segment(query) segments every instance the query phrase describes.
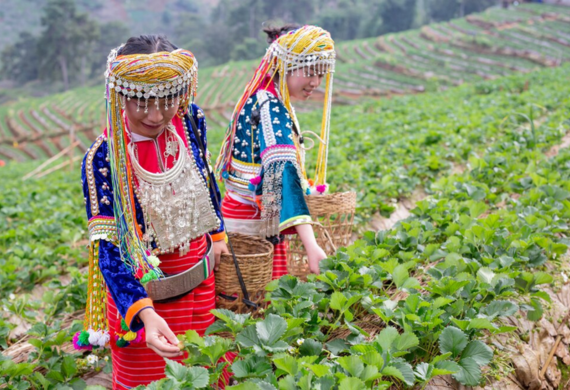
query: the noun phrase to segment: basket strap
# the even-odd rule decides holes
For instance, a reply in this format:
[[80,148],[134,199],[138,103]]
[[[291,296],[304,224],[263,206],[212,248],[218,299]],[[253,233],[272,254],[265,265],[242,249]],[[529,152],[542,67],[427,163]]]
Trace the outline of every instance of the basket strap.
[[[223,222],[223,217],[221,213],[220,201],[218,197],[218,194],[213,185],[215,178],[210,170],[206,152],[200,136],[198,132],[196,123],[192,115],[188,114],[188,115],[194,135],[196,139],[201,152],[205,159],[204,163],[206,173],[209,177],[210,189],[214,196],[213,196],[217,209],[220,210],[220,217]],[[249,295],[242,275],[240,269],[229,235],[227,233],[228,242],[231,253],[242,292],[244,297],[242,302],[253,309],[258,309],[257,305],[249,299]]]

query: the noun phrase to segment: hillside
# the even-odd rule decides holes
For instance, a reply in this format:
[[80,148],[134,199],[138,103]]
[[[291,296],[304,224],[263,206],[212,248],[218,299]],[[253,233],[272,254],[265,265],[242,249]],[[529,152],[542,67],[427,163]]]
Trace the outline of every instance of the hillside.
[[[528,73],[543,67],[556,67],[570,60],[570,8],[550,5],[527,4],[506,10],[495,8],[457,20],[426,26],[421,29],[362,40],[338,43],[338,62],[335,77],[334,99],[336,104],[353,104],[364,99],[442,90],[468,82],[474,82],[519,73]],[[41,99],[29,99],[0,107],[0,159],[21,161],[52,156],[69,144],[68,133],[72,128],[80,141],[76,151],[79,156],[101,130],[104,107],[101,88],[83,88]],[[234,104],[254,69],[256,60],[200,69],[200,84],[197,102],[206,112],[213,140],[220,139],[222,130],[227,124]],[[299,106],[300,111],[308,111],[320,105],[317,100]]]

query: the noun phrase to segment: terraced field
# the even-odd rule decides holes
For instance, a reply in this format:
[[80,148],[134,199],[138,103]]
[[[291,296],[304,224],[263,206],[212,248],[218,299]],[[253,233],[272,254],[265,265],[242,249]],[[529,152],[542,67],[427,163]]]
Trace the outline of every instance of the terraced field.
[[[446,89],[463,83],[495,78],[519,72],[527,73],[542,67],[554,67],[570,60],[570,7],[526,4],[509,10],[494,8],[482,13],[443,23],[426,26],[418,30],[355,41],[339,42],[334,97],[336,104],[351,104],[366,98],[376,98]],[[0,107],[0,159],[20,161],[50,157],[70,144],[70,136],[77,142],[76,153],[81,155],[103,126],[104,106],[101,88],[83,88],[42,99],[30,99]],[[221,138],[222,129],[227,125],[233,106],[256,66],[256,61],[229,64],[201,70],[198,103],[206,112],[214,140]],[[314,100],[300,105],[299,111],[309,111],[319,106],[321,96],[316,95]]]

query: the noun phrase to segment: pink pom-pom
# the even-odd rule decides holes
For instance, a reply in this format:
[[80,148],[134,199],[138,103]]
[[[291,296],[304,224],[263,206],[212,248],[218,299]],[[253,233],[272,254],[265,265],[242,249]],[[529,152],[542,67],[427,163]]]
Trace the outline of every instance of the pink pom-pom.
[[257,176],[255,177],[251,179],[250,178],[250,183],[254,185],[259,185],[261,181],[261,176]]
[[317,191],[322,194],[326,191],[327,186],[324,184],[320,185],[317,185],[316,188]]
[[72,340],[73,345],[76,350],[80,350],[81,348],[82,347],[78,344],[79,334],[82,332],[77,332],[74,336]]
[[72,340],[72,342],[74,349],[79,350],[92,350],[92,346],[90,345],[86,346],[80,345],[79,341],[79,337],[81,333],[81,331],[75,334]]
[[137,332],[137,337],[131,342],[134,343],[140,343],[144,341],[145,339],[145,333],[144,328]]

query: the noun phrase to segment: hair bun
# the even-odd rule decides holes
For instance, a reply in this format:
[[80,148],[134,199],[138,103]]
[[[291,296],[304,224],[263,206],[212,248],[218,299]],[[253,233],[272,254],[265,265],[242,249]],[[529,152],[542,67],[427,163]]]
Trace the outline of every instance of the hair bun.
[[301,26],[295,23],[289,23],[291,24],[286,24],[278,27],[269,25],[268,27],[263,28],[263,30],[267,35],[267,41],[270,45],[281,36],[291,31],[298,29]]

